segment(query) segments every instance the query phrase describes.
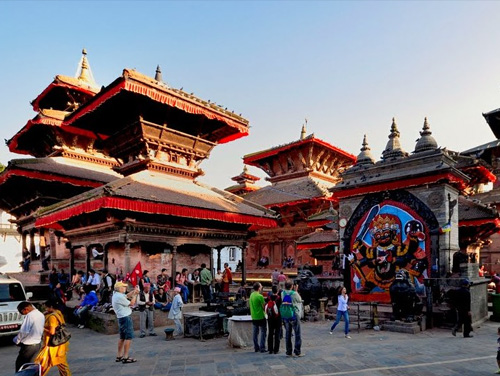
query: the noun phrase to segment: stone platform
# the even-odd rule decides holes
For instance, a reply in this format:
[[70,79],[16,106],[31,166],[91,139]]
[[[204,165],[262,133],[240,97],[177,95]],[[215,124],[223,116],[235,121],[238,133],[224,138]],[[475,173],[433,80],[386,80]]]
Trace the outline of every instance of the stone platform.
[[426,329],[425,322],[425,316],[423,316],[421,320],[408,323],[403,321],[398,320],[392,321],[384,321],[381,325],[381,329],[385,331],[401,333],[416,334]]
[[[115,314],[111,314],[99,312],[90,312],[89,316],[88,327],[97,332],[104,334],[118,334],[118,320]],[[164,312],[159,310],[154,310],[154,326],[164,328],[171,327],[175,327],[173,320],[168,319],[168,312]],[[183,307],[183,313],[198,311],[201,306],[205,304],[192,303],[194,304],[185,304]],[[132,317],[134,328],[139,328],[140,322],[139,311],[133,311]]]

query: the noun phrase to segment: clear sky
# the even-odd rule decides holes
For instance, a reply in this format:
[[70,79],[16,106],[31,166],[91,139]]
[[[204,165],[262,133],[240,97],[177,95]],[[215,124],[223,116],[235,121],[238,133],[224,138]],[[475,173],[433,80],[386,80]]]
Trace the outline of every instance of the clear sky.
[[[157,1],[53,1],[0,1],[0,104],[1,114],[0,139],[9,139],[35,115],[29,103],[59,74],[74,76],[82,48],[86,48],[94,77],[99,85],[107,85],[120,75],[123,68],[133,68],[153,77],[157,63],[162,67],[164,82],[240,113],[250,121],[250,135],[228,144],[219,145],[201,166],[207,174],[200,180],[220,188],[235,184],[229,179],[241,172],[243,155],[293,141],[298,139],[304,118],[308,118],[308,132],[357,156],[365,133],[374,155],[378,160],[387,142],[392,117],[396,117],[403,147],[409,152],[413,150],[426,115],[439,146],[461,151],[496,139],[481,114],[500,107],[500,28],[498,24],[500,2],[404,1],[317,1],[275,1],[185,1],[179,2]],[[3,144],[0,148],[0,162],[4,164],[14,157]],[[249,172],[264,177],[264,173],[252,166]]]

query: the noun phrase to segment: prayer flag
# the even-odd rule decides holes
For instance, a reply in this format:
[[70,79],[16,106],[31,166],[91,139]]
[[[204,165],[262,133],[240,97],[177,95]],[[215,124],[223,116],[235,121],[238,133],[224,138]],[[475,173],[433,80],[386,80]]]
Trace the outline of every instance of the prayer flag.
[[452,231],[451,230],[451,225],[448,221],[448,223],[444,225],[441,228],[440,226],[439,233],[442,234]]

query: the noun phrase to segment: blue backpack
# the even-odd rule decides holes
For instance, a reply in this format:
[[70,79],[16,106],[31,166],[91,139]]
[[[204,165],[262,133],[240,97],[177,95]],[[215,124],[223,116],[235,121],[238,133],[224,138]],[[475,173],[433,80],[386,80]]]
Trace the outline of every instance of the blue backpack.
[[289,294],[285,292],[283,292],[283,296],[282,301],[280,308],[280,314],[283,319],[293,319],[297,316],[295,316],[295,311],[293,307],[292,299],[292,295],[296,292],[292,291]]

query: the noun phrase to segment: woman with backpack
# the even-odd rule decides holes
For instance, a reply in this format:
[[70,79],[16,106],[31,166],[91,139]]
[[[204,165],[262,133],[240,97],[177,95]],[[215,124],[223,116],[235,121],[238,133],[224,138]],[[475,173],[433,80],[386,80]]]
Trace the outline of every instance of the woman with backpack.
[[331,325],[330,334],[333,334],[333,331],[340,321],[341,317],[344,317],[345,325],[345,338],[350,339],[349,330],[348,299],[347,291],[345,287],[342,287],[338,296],[338,305],[337,309],[336,320],[332,326]]
[[269,354],[279,354],[282,321],[279,310],[281,303],[281,298],[278,294],[278,289],[277,285],[272,287],[272,292],[268,294],[267,302],[265,308],[265,312],[267,316],[268,328],[269,335],[268,336],[268,348]]

